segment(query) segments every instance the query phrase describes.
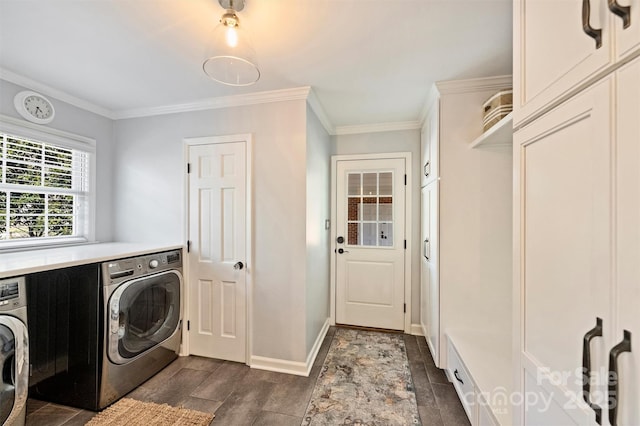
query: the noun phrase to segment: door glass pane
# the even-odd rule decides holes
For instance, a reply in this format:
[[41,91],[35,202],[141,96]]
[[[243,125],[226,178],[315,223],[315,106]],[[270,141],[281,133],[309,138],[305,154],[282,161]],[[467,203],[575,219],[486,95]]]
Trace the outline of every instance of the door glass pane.
[[379,195],[392,195],[392,172],[379,173]]
[[348,176],[348,195],[361,195],[360,188],[361,190],[361,174],[359,173],[349,173]]
[[379,246],[393,246],[393,224],[389,223],[381,222],[379,225]]
[[358,240],[360,224],[356,223],[349,223],[348,226],[348,235],[347,244],[350,245],[359,245]]
[[348,221],[354,221],[361,220],[360,210],[360,206],[361,198],[359,197],[348,197]]
[[361,220],[368,221],[377,221],[376,207],[377,209],[377,198],[370,197],[366,197],[363,199],[362,210],[363,214],[361,216]]
[[377,246],[377,240],[376,233],[377,223],[364,223],[362,226],[363,231],[362,234],[362,244],[360,245],[367,246]]
[[380,199],[379,210],[379,220],[382,221],[392,221],[392,204],[383,204],[383,198]]
[[378,173],[363,173],[363,195],[368,196],[376,196],[378,192],[377,191],[377,181]]
[[179,321],[179,278],[174,273],[146,279],[132,285],[123,292],[120,299],[119,323],[120,327],[119,354],[125,358],[131,358],[158,344],[171,336],[176,329]]
[[347,177],[348,181],[347,210],[347,245],[354,246],[367,246],[390,247],[394,246],[393,239],[393,172],[368,172],[364,173],[349,173]]

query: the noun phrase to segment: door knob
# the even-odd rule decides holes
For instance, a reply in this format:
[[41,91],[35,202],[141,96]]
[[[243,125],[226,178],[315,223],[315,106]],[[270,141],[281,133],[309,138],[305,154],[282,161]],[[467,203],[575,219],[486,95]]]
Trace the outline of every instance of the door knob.
[[235,270],[242,270],[244,266],[244,264],[240,261],[236,262],[233,267]]
[[338,251],[339,254],[348,253],[350,253],[342,248],[339,248]]

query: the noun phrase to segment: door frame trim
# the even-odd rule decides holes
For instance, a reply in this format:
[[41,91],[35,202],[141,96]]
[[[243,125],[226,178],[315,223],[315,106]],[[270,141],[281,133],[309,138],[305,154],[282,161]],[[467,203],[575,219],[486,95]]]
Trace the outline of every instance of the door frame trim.
[[[331,194],[330,198],[331,206],[331,226],[330,233],[331,249],[336,249],[337,208],[337,193],[336,189],[337,181],[337,161],[387,159],[405,159],[405,171],[407,178],[405,193],[405,237],[407,244],[405,255],[404,296],[406,307],[406,311],[404,315],[404,332],[411,334],[412,302],[412,284],[411,263],[413,251],[412,246],[412,230],[413,226],[412,219],[412,152],[394,152],[390,153],[335,155],[331,156]],[[335,252],[330,257],[330,317],[331,325],[336,325],[336,257]]]
[[[253,156],[253,134],[249,133],[188,138],[183,138],[184,193],[183,197],[184,213],[184,247],[186,247],[189,236],[189,177],[187,171],[189,159],[189,147],[197,145],[224,144],[224,143],[245,142],[246,195],[245,226],[246,233],[245,240],[246,251],[245,255],[246,315],[246,339],[245,364],[249,366],[252,353],[253,329],[252,325],[253,311],[253,282],[252,278],[253,258],[253,235],[252,231],[253,225],[253,178],[252,174]],[[190,280],[189,262],[184,262],[183,266],[184,286],[184,318],[190,321],[191,315],[188,302],[190,288],[189,284]],[[190,355],[189,340],[189,334],[186,329],[186,325],[183,320],[182,331],[183,338],[180,353],[184,355]]]

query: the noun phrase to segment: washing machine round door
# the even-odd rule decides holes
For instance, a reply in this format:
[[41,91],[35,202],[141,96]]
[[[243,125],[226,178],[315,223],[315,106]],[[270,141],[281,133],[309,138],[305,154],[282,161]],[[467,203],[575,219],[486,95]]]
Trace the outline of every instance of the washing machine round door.
[[19,418],[24,416],[27,398],[28,376],[28,370],[26,366],[28,362],[28,338],[26,326],[20,321],[10,316],[2,315],[0,319],[0,366],[1,370],[0,385],[0,424],[14,424]]
[[121,284],[112,294],[109,300],[108,351],[109,360],[117,364],[124,364],[165,341],[178,331],[181,313],[181,295],[182,275],[177,271],[167,271],[157,274],[138,278]]

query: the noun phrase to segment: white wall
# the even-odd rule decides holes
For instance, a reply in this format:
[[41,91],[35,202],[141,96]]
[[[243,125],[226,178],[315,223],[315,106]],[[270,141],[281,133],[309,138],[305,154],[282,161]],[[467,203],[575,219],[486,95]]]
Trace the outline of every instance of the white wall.
[[[476,330],[507,335],[511,334],[511,292],[512,206],[512,152],[509,147],[469,149],[469,145],[482,131],[482,103],[494,94],[495,90],[442,95],[440,107],[440,272],[441,300],[447,307],[441,310],[441,326],[444,333],[448,330]],[[442,345],[441,359],[446,359],[446,345]]]
[[184,233],[185,213],[183,138],[252,133],[254,145],[253,158],[253,268],[254,301],[253,322],[253,355],[300,362],[305,361],[307,354],[305,342],[306,301],[305,297],[307,228],[306,169],[306,101],[299,100],[239,107],[121,120],[115,124],[117,174],[114,178],[114,203],[119,206],[115,216],[115,237],[123,241],[149,241],[180,244],[186,240]]
[[329,305],[330,287],[329,273],[330,265],[330,231],[325,229],[325,220],[330,218],[330,171],[331,141],[330,137],[311,108],[307,105],[307,151],[306,155],[307,173],[307,185],[306,240],[307,246],[306,261],[306,349],[308,354],[329,315]]
[[[96,143],[96,239],[100,241],[112,241],[113,235],[113,226],[112,219],[113,211],[112,192],[113,154],[113,124],[112,120],[66,103],[52,97],[46,96],[53,102],[56,113],[54,120],[49,124],[41,126],[49,128],[60,130],[94,139]],[[13,103],[13,99],[17,93],[28,89],[0,79],[0,114],[22,119],[15,109]]]
[[412,186],[409,193],[412,198],[412,205],[411,220],[413,237],[412,242],[412,250],[411,269],[412,279],[411,324],[420,324],[420,249],[420,157],[420,129],[412,130],[333,136],[333,153],[337,155],[398,152],[412,152]]

